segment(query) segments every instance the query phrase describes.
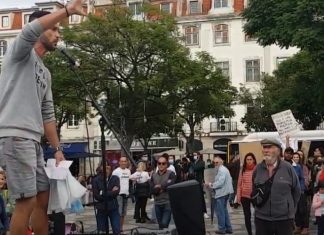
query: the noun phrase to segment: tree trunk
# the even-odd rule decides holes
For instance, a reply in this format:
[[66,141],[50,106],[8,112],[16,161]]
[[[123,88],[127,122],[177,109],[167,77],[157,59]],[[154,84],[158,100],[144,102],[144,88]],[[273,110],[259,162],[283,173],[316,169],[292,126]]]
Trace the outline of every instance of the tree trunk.
[[186,152],[190,154],[192,154],[194,151],[194,125],[192,124],[189,125],[190,129],[190,133],[188,137],[186,138],[187,142],[186,147]]
[[[123,141],[123,143],[125,147],[129,154],[130,152],[131,154],[130,150],[132,143],[134,139],[134,135],[127,135],[129,136],[125,136],[121,138]],[[131,159],[134,163],[134,161],[133,157],[130,155],[129,157],[128,154],[123,150],[125,149],[121,148],[121,156],[125,156],[130,158],[130,161]]]

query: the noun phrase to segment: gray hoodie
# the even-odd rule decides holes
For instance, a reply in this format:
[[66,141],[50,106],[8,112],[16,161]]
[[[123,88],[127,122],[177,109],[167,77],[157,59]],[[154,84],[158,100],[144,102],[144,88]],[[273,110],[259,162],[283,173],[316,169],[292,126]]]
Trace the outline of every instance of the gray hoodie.
[[38,56],[33,48],[36,42],[43,31],[43,29],[38,20],[34,20],[23,28],[21,32],[16,38],[7,51],[3,61],[0,79],[0,138],[11,136],[20,137],[39,141],[44,132],[43,123],[49,122],[55,120],[53,103],[52,99],[51,82],[51,77],[49,71],[44,65],[41,58]]
[[[288,163],[282,160],[278,160],[278,164],[275,169],[277,172],[273,180],[270,196],[267,202],[260,208],[256,207],[255,210],[255,216],[260,219],[270,221],[277,221],[290,219],[294,219],[295,214],[297,206],[301,193],[299,181],[295,171],[293,167]],[[255,170],[253,174],[253,188],[255,184],[264,183],[269,177],[268,169],[264,161],[257,165]]]

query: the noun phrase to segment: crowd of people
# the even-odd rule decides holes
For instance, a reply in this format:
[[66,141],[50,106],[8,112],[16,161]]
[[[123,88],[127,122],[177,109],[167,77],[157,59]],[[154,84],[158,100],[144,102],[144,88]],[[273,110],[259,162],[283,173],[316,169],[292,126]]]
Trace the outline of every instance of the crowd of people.
[[[266,139],[261,142],[262,146],[263,161],[257,164],[255,155],[252,153],[247,153],[244,157],[241,163],[238,157],[233,157],[227,167],[232,170],[233,186],[236,186],[236,191],[231,198],[236,198],[235,204],[242,205],[244,214],[246,230],[248,235],[252,235],[252,221],[254,219],[256,235],[277,235],[298,234],[305,235],[309,234],[309,225],[312,210],[316,218],[314,223],[318,225],[318,235],[324,235],[322,214],[324,218],[324,198],[322,186],[324,188],[324,171],[323,164],[324,149],[320,147],[316,148],[312,156],[306,157],[302,150],[294,151],[289,145],[283,150],[280,142],[275,139]],[[218,222],[219,229],[216,234],[225,234],[230,232],[230,226],[224,227],[222,223]],[[254,208],[254,218],[251,218],[251,208]],[[241,165],[239,172],[235,166],[233,172],[233,166]],[[234,182],[234,177],[237,177],[237,183]],[[217,158],[214,162],[218,162]]]
[[[140,160],[136,169],[132,169],[126,157],[121,157],[118,168],[113,170],[107,165],[107,194],[105,200],[103,190],[102,165],[97,170],[98,175],[92,178],[92,185],[89,190],[93,195],[95,206],[98,231],[107,231],[109,217],[114,235],[122,233],[124,220],[127,210],[128,199],[132,198],[135,205],[134,219],[136,223],[143,223],[156,221],[161,229],[168,227],[171,219],[172,213],[167,189],[169,185],[180,182],[193,179],[200,183],[202,190],[207,187],[212,192],[213,213],[217,216],[218,228],[215,234],[232,234],[233,230],[228,210],[228,203],[235,209],[239,206],[243,208],[246,230],[248,235],[281,235],[298,234],[305,235],[309,234],[309,227],[311,211],[314,211],[319,234],[323,235],[324,227],[324,219],[322,219],[322,210],[324,216],[324,170],[323,163],[324,151],[321,147],[314,150],[314,155],[307,158],[301,150],[295,151],[289,147],[282,150],[281,143],[276,140],[266,139],[261,142],[262,146],[263,161],[258,164],[256,156],[251,152],[246,154],[243,158],[233,157],[229,163],[224,163],[224,159],[218,156],[205,163],[199,151],[176,160],[173,156],[164,154],[156,158],[154,163]],[[270,181],[269,194],[264,196],[262,203],[257,202],[254,194],[258,187]],[[206,182],[204,178],[204,171],[209,168],[213,168],[215,175],[214,181]],[[146,207],[149,198],[155,201],[152,211],[147,212]],[[206,205],[204,200],[204,216],[208,218]],[[252,222],[255,224],[255,233],[253,229]],[[103,202],[108,201],[108,208]]]

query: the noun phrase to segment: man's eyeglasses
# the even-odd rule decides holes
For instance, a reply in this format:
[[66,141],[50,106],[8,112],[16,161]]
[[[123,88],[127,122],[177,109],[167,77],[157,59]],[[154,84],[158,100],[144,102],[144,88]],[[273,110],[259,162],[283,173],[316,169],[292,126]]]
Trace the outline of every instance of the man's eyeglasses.
[[221,162],[214,162],[215,165],[219,164]]
[[158,165],[166,165],[166,162],[158,162]]

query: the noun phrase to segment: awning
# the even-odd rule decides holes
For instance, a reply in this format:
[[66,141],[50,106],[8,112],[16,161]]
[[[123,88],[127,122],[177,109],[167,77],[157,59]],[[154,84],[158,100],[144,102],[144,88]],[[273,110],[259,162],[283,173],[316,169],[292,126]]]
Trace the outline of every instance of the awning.
[[[88,151],[88,143],[86,142],[74,142],[72,143],[62,143],[61,146],[63,149],[64,156],[68,159],[77,158],[84,158],[89,157],[100,156],[98,155],[86,152]],[[54,149],[51,148],[47,146],[43,146],[44,156],[45,159],[54,157]]]

